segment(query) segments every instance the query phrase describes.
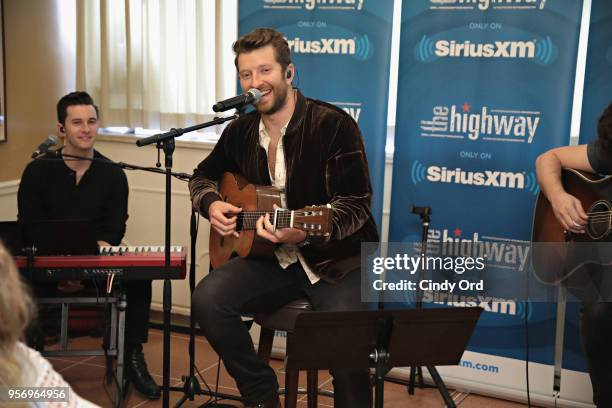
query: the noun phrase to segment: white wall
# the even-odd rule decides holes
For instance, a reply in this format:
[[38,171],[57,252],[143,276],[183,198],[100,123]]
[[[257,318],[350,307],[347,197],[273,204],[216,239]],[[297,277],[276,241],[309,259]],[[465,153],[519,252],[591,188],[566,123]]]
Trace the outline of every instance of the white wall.
[[0,221],[13,221],[17,219],[17,193],[19,182],[19,180],[13,180],[5,182],[0,182]]

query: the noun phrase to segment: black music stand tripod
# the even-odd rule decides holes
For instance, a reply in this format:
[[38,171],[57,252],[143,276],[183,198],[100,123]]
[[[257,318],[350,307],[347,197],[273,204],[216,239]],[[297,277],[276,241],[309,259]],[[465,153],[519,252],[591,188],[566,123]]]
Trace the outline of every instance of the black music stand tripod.
[[[214,399],[204,403],[199,407],[214,408],[235,408],[235,406],[216,402],[220,399],[227,400],[242,401],[241,397],[210,390],[210,389],[203,390],[196,376],[195,369],[195,316],[192,309],[190,312],[189,343],[189,375],[183,377],[183,387],[169,387],[170,391],[178,391],[184,394],[175,405],[175,408],[182,406],[187,401],[194,401],[195,395],[206,395]],[[196,264],[195,253],[196,255],[197,229],[197,219],[195,210],[192,207],[190,221],[190,262],[189,279],[190,293],[192,296],[195,289]]]
[[414,310],[377,310],[334,312],[315,312],[303,313],[297,316],[293,334],[288,338],[286,364],[286,370],[329,369],[358,369],[374,367],[376,380],[375,407],[382,408],[384,393],[384,374],[393,367],[423,365],[430,367],[437,365],[454,365],[458,364],[482,311],[478,306],[466,308],[453,308]]
[[[432,213],[431,207],[425,206],[424,207],[412,206],[411,213],[419,215],[422,225],[421,255],[424,259],[427,254],[428,233],[430,224],[430,217]],[[447,407],[455,408],[456,406],[446,386],[434,365],[427,365],[427,368]],[[408,391],[409,395],[415,395],[415,383],[417,375],[419,379],[419,388],[426,388],[426,384],[424,383],[422,365],[413,366],[410,367],[410,373],[408,385]],[[422,302],[423,294],[420,285],[418,285],[416,293],[416,311],[423,311],[423,306]],[[418,283],[424,279],[424,269],[421,267],[418,274]]]

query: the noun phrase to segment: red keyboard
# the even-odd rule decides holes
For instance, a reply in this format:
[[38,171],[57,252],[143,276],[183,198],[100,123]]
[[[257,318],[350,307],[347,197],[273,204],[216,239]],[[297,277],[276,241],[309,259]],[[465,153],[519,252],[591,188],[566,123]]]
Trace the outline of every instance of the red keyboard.
[[[28,268],[26,256],[16,256],[15,260],[20,270],[28,275],[32,281],[54,281],[68,279],[83,279],[108,276],[113,274],[125,280],[137,280],[166,279],[165,264],[165,254],[163,246],[141,246],[137,247],[118,246],[114,247],[100,247],[100,255],[80,256],[35,256],[33,265]],[[169,279],[184,279],[186,275],[186,251],[180,246],[172,246],[170,253]]]

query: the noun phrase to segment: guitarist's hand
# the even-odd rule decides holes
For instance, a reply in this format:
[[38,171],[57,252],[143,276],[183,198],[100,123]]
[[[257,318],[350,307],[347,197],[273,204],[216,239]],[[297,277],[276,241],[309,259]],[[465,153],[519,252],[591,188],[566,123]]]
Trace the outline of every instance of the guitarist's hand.
[[218,233],[222,236],[232,235],[239,238],[239,234],[236,230],[236,223],[237,217],[233,215],[227,218],[226,214],[236,214],[242,211],[242,209],[224,201],[214,201],[209,207],[209,217],[211,225],[215,230]]
[[274,243],[292,244],[296,244],[305,240],[307,235],[304,231],[294,228],[281,228],[274,231],[274,226],[271,224],[269,214],[268,214],[259,218],[256,223],[256,230],[258,235]]
[[553,211],[557,219],[565,230],[580,234],[585,233],[585,226],[588,220],[588,217],[584,210],[580,201],[572,195],[566,192],[562,192],[554,197],[551,201]]

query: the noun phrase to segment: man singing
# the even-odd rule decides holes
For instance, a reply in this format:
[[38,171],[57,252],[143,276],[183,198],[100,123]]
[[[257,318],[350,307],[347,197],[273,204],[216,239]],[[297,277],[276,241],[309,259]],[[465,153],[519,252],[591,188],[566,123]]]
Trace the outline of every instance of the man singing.
[[[223,236],[236,235],[236,215],[241,209],[221,200],[215,184],[225,172],[241,173],[252,184],[273,185],[282,191],[283,206],[289,209],[298,209],[308,205],[329,205],[331,209],[331,235],[310,237],[300,229],[286,228],[275,230],[268,217],[257,220],[257,235],[276,244],[275,257],[268,259],[250,259],[234,258],[208,274],[199,284],[193,296],[193,310],[201,328],[235,380],[247,407],[280,407],[276,376],[273,370],[257,357],[249,333],[240,318],[240,314],[274,310],[293,300],[306,296],[317,311],[365,309],[360,300],[360,243],[379,239],[370,208],[372,191],[362,137],[355,121],[341,109],[323,102],[307,98],[291,85],[295,70],[288,45],[282,34],[272,29],[261,28],[244,35],[234,44],[235,64],[243,91],[257,88],[263,94],[254,112],[241,116],[227,127],[211,154],[199,164],[190,185],[193,206],[210,220],[212,228]],[[332,370],[336,407],[371,407],[370,373],[366,370]]]

